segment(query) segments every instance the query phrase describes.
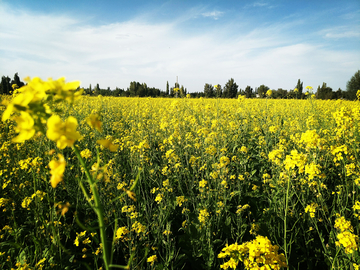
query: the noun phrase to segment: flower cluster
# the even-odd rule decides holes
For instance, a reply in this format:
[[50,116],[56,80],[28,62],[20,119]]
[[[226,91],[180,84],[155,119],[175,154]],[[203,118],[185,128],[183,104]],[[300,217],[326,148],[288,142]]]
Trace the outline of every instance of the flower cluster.
[[64,100],[72,102],[80,97],[82,93],[82,90],[76,91],[79,87],[80,83],[76,82],[65,83],[65,78],[61,78],[57,80],[48,79],[48,81],[44,81],[37,77],[32,79],[28,78],[24,79],[27,83],[26,85],[17,90],[15,97],[9,102],[4,103],[2,104],[7,106],[2,116],[2,121],[5,121],[9,119],[15,120],[17,124],[16,129],[18,136],[13,139],[14,142],[22,142],[31,139],[37,131],[44,133],[45,128],[44,125],[55,112],[48,106],[53,102],[58,102]]
[[218,256],[218,258],[223,258],[230,257],[230,259],[219,267],[226,269],[230,268],[234,269],[238,266],[239,262],[243,262],[246,269],[280,269],[287,266],[285,257],[283,254],[279,254],[278,251],[279,247],[276,245],[272,245],[270,240],[266,237],[258,235],[254,240],[245,243],[240,245],[236,243],[231,245],[227,245],[222,250]]
[[335,245],[339,246],[343,246],[345,250],[345,253],[350,254],[351,254],[356,250],[359,248],[359,237],[353,233],[354,230],[349,220],[348,222],[344,217],[340,216],[337,216],[339,217],[335,220],[335,224],[334,227],[340,231],[337,235],[338,242],[337,240]]

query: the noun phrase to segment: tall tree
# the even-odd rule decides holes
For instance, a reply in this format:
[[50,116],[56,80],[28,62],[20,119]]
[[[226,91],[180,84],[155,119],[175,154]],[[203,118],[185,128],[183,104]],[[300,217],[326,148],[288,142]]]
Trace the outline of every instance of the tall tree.
[[211,98],[215,96],[215,90],[213,86],[211,84],[205,83],[204,88],[204,94],[206,98]]
[[266,95],[266,93],[270,88],[264,85],[260,85],[257,89],[257,92],[260,98],[264,98]]
[[316,97],[319,99],[332,99],[333,97],[333,93],[332,88],[328,87],[326,83],[324,81],[321,87],[319,85],[317,90]]
[[180,95],[181,97],[185,97],[186,95],[186,91],[183,85],[180,87]]
[[293,90],[297,89],[298,90],[294,92],[297,92],[295,93],[298,99],[299,98],[301,99],[302,98],[303,88],[303,82],[299,81],[301,80],[299,78],[295,89]]
[[226,98],[235,98],[237,95],[238,89],[238,85],[235,83],[233,78],[232,78],[228,80],[228,81],[225,85],[223,90],[223,94],[222,96]]
[[18,88],[20,88],[25,85],[20,79],[17,72],[16,74],[15,72],[14,78],[11,83],[11,85],[16,84]]
[[0,94],[4,94],[9,95],[12,90],[11,83],[11,79],[7,76],[2,76],[0,86]]
[[97,84],[94,90],[94,95],[97,96],[100,94],[100,89],[99,84]]
[[215,90],[215,97],[218,98],[222,97],[222,89],[220,84],[218,84],[214,86]]
[[246,98],[251,98],[253,95],[253,89],[249,86],[248,85],[245,89],[245,94]]
[[169,84],[167,80],[166,89],[166,95],[169,96]]
[[356,99],[356,94],[359,89],[360,91],[360,70],[358,70],[351,78],[347,83],[346,89],[348,93],[347,94],[349,99],[353,100]]

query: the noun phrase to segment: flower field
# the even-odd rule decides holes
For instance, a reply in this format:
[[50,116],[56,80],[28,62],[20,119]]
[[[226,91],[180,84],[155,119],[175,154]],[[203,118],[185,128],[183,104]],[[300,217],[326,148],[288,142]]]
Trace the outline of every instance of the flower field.
[[87,97],[73,90],[78,86],[60,81],[33,81],[10,97],[2,96],[0,131],[0,269],[286,269],[360,269],[359,241],[360,227],[360,101],[280,100],[268,99],[224,99]]

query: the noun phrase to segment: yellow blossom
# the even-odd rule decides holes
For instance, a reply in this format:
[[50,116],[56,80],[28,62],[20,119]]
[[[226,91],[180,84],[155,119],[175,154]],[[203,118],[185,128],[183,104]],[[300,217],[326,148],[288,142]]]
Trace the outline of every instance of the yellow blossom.
[[122,239],[125,235],[129,233],[129,231],[126,226],[124,226],[119,228],[118,228],[116,232],[116,239]]
[[199,221],[199,222],[203,224],[203,226],[206,222],[209,216],[210,216],[207,210],[208,209],[202,209],[202,211],[201,209],[198,217]]
[[24,111],[20,112],[20,116],[16,117],[15,120],[17,124],[16,128],[16,132],[19,132],[19,135],[12,140],[12,141],[17,143],[22,142],[31,138],[32,138],[35,133],[34,125],[34,121],[30,114]]
[[104,139],[100,140],[96,140],[98,141],[96,142],[105,148],[109,149],[112,152],[116,152],[118,148],[118,145],[113,144],[112,140]]
[[153,255],[151,256],[148,258],[147,257],[147,262],[150,262],[152,267],[153,265],[157,260],[157,256],[155,255]]
[[87,117],[86,121],[89,126],[96,129],[97,131],[102,132],[102,123],[99,118],[100,118],[98,114],[91,114],[91,115]]
[[53,188],[57,188],[56,187],[63,179],[63,174],[65,170],[66,164],[66,162],[63,155],[59,154],[58,155],[58,160],[51,160],[49,164],[50,170],[51,168],[50,174],[51,172],[51,177],[50,181]]
[[76,118],[69,116],[64,123],[61,119],[59,115],[53,115],[48,119],[47,123],[48,129],[46,134],[49,139],[53,141],[57,142],[57,146],[59,149],[63,149],[68,146],[72,147],[75,142],[81,138],[80,132],[76,131],[78,124]]

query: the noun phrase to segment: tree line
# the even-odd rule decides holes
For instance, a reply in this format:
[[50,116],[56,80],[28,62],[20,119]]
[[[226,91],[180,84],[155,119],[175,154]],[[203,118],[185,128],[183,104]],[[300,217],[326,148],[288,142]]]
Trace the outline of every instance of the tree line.
[[[202,92],[196,92],[188,93],[187,89],[177,83],[172,87],[169,86],[169,82],[167,82],[165,91],[159,89],[154,87],[148,87],[146,83],[141,83],[134,81],[130,82],[130,86],[126,89],[117,88],[113,89],[108,88],[102,89],[98,84],[93,88],[90,83],[89,88],[84,88],[84,95],[96,96],[100,95],[104,96],[139,97],[184,97],[188,95],[193,98],[205,97],[206,98],[236,98],[240,95],[243,95],[247,98],[265,98],[267,91],[271,89],[265,85],[261,85],[253,89],[250,85],[241,90],[232,77],[223,87],[220,84],[216,85],[205,83],[204,88]],[[308,94],[315,94],[317,99],[340,99],[355,100],[357,91],[360,90],[360,69],[350,78],[346,86],[346,91],[339,89],[335,91],[324,82],[321,87],[320,84],[315,92],[311,89],[304,88],[302,80],[298,79],[297,83],[293,89],[287,90],[280,88],[276,90],[272,90],[271,98],[286,99],[302,99],[306,98]],[[2,76],[0,86],[0,94],[8,95],[12,93],[14,85],[19,88],[25,85],[20,79],[16,72],[12,80],[7,76]]]

